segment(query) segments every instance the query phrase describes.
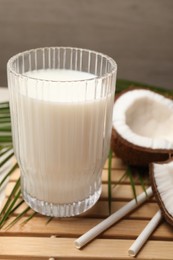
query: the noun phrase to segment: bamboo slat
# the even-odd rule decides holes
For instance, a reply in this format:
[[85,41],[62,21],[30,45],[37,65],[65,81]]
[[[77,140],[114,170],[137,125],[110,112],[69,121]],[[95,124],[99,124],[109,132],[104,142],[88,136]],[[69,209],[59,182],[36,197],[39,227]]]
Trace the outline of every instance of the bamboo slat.
[[[122,184],[115,187],[112,184],[112,200],[123,200],[128,201],[134,198],[134,197],[131,186],[130,185]],[[108,185],[106,184],[102,184],[102,191],[100,199],[103,200],[107,200],[108,198]],[[5,193],[5,194],[7,198],[10,194],[13,188],[14,188],[15,182],[10,182],[7,187]],[[143,188],[139,185],[136,185],[136,191],[137,195],[143,192]]]
[[[151,219],[154,214],[158,211],[158,206],[156,203],[150,202],[148,203],[146,203],[137,208],[137,209],[127,216],[130,219]],[[91,217],[101,218],[108,217],[109,213],[109,211],[108,204],[106,200],[99,200],[93,207],[86,212],[80,215],[79,217],[80,217],[93,218]],[[126,201],[120,201],[116,200],[118,201],[113,201],[111,204],[111,211],[112,213],[118,210],[119,209],[127,203]],[[27,206],[24,202],[14,213],[14,215],[17,215],[21,213]],[[29,215],[33,213],[33,211],[31,208],[27,213],[26,215]],[[7,197],[5,201],[4,199],[4,204],[7,200]]]
[[[22,232],[26,236],[40,236],[49,237],[53,234],[59,237],[77,237],[84,233],[102,221],[104,219],[88,218],[83,218],[63,219],[65,220],[59,219],[53,219],[46,225],[45,218],[41,217],[36,217],[30,220],[26,225],[22,224],[26,219],[26,217],[22,217],[19,222],[19,223],[13,226],[9,230],[3,229],[1,230],[0,234],[4,236],[20,236]],[[98,237],[109,238],[135,239],[140,233],[147,224],[149,220],[134,220],[124,219],[114,225]],[[151,239],[161,240],[159,239],[172,240],[173,238],[173,229],[170,229],[169,225],[163,221],[152,235]],[[7,222],[7,224],[15,218],[13,216],[10,221]],[[128,233],[127,230],[127,225],[128,227]]]
[[[47,259],[52,257],[57,259],[61,258],[62,259],[101,259],[118,259],[125,260],[130,258],[127,255],[127,251],[133,241],[134,240],[108,239],[96,239],[90,244],[81,250],[77,250],[74,246],[73,242],[74,242],[73,238],[51,238],[35,237],[31,238],[27,237],[0,237],[1,253],[2,257],[6,257],[11,254],[15,257],[19,257],[23,259],[27,259],[25,257],[32,259],[37,257],[39,259]],[[168,241],[149,241],[143,249],[138,255],[138,259],[142,260],[151,259],[156,260],[160,260],[167,259],[172,260],[173,252],[172,242]]]

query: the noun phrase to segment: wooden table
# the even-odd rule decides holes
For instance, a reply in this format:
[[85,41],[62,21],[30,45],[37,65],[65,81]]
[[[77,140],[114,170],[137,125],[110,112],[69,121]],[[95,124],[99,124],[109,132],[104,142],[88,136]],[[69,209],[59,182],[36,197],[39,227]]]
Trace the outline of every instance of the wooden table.
[[[108,162],[106,162],[103,172],[102,179],[102,191],[101,198],[94,207],[87,212],[78,217],[59,219],[54,219],[47,224],[48,218],[38,214],[31,219],[27,224],[21,224],[27,217],[27,215],[32,213],[32,209],[18,222],[14,226],[7,230],[3,228],[0,232],[0,259],[77,259],[133,259],[126,253],[133,242],[157,211],[158,207],[153,197],[151,199],[136,210],[103,233],[96,239],[80,250],[74,248],[74,240],[82,234],[94,226],[108,216]],[[168,225],[164,220],[152,235],[148,241],[137,256],[136,259],[148,260],[149,259],[155,259],[160,260],[173,259],[173,228]],[[112,212],[116,211],[134,197],[127,177],[120,185],[115,185],[127,169],[120,159],[114,157],[112,161]],[[6,198],[8,197],[14,185],[16,180],[19,176],[19,169],[11,177],[6,190]],[[15,216],[23,210],[26,205],[22,205],[14,214],[8,222],[12,220]],[[138,194],[143,191],[141,186],[136,180],[136,189]]]

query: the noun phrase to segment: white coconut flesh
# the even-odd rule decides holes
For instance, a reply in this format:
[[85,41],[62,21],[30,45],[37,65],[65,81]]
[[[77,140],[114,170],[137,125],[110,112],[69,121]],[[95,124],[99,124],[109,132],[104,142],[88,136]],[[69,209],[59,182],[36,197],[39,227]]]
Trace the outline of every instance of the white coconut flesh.
[[153,163],[153,175],[155,182],[156,187],[162,201],[166,210],[167,210],[172,217],[173,217],[173,161],[171,161],[171,162],[163,164],[161,164]]
[[120,96],[115,103],[113,111],[113,126],[116,131],[122,138],[135,145],[147,148],[158,149],[168,149],[168,150],[173,148],[173,101],[161,95],[149,90],[138,89],[134,90],[128,91]]

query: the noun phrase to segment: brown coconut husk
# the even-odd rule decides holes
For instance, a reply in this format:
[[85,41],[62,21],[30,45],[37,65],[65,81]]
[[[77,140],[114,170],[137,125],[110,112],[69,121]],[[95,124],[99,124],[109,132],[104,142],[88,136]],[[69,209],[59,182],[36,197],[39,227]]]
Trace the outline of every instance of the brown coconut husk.
[[161,149],[157,149],[147,148],[141,147],[128,142],[128,141],[124,139],[118,134],[114,128],[112,129],[111,146],[112,150],[114,151],[117,156],[117,157],[121,158],[124,162],[130,165],[135,166],[147,167],[151,162],[159,162],[167,160],[169,157],[170,152],[172,153],[173,151]]

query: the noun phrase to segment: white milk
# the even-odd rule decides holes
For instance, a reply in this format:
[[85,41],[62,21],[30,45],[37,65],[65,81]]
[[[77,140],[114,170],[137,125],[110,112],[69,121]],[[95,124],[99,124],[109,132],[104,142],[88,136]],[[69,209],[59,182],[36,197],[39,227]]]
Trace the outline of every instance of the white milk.
[[[38,82],[36,89],[32,79],[28,81],[28,86],[20,86],[19,94],[17,95],[18,101],[22,108],[17,116],[20,123],[19,136],[19,141],[16,146],[20,155],[18,159],[22,173],[24,190],[31,196],[40,200],[58,204],[69,203],[82,200],[94,193],[97,188],[98,183],[98,174],[100,174],[109,150],[109,145],[112,122],[112,111],[113,95],[106,98],[98,98],[94,100],[94,85],[94,81],[90,81],[86,99],[83,97],[84,89],[81,82],[75,84],[79,85],[74,92],[74,87],[67,82],[68,88],[66,89],[63,84],[59,89],[53,87],[49,93],[51,87],[47,81],[44,87],[44,94],[42,94],[43,87],[40,87]],[[66,70],[51,69],[45,70],[27,72],[26,75],[33,78],[64,81],[94,78],[93,74]],[[101,86],[98,86],[97,91],[101,91]]]

